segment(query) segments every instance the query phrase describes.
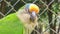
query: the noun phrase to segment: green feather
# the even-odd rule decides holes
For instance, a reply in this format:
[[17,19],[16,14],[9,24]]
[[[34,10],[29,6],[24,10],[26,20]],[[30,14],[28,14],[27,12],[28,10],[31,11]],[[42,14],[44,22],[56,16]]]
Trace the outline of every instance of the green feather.
[[12,13],[14,14],[11,14],[5,17],[0,20],[0,34],[23,34],[24,32],[24,26],[21,21],[21,19],[20,21],[16,15],[16,13]]

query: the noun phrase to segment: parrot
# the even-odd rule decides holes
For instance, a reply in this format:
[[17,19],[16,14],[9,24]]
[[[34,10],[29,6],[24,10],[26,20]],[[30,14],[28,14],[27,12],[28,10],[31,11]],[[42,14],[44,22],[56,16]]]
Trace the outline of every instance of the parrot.
[[0,34],[31,34],[31,33],[38,24],[38,23],[37,19],[38,21],[38,16],[37,15],[39,12],[39,8],[36,4],[30,3],[26,3],[28,4],[25,4],[23,9],[20,9],[16,12],[8,15],[1,19],[0,20]]

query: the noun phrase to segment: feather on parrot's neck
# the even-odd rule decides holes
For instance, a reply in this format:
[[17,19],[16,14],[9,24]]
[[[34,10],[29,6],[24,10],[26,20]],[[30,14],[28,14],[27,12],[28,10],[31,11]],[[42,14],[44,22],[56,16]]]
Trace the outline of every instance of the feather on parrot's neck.
[[31,33],[32,31],[35,27],[36,26],[38,25],[37,20],[37,18],[34,23],[31,21],[30,20],[30,15],[25,12],[22,11],[20,14],[20,10],[17,14],[18,18],[22,21],[26,29],[30,29],[29,30]]

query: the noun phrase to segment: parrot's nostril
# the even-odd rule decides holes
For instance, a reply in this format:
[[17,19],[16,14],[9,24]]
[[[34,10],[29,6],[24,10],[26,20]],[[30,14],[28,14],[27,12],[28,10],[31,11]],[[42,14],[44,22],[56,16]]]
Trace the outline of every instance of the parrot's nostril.
[[32,16],[35,17],[36,17],[36,15],[35,11],[32,11]]

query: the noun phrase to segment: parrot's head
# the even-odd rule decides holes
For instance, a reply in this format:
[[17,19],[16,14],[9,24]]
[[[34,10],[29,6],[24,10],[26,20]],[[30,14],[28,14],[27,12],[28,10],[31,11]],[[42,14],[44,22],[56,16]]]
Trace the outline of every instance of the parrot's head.
[[32,21],[35,21],[38,13],[39,13],[39,7],[35,4],[29,3],[25,5],[25,10],[29,13],[30,17],[31,22]]
[[17,13],[17,15],[19,18],[23,23],[27,31],[29,31],[29,33],[33,32],[31,31],[34,30],[35,26],[39,25],[38,24],[37,19],[38,21],[37,15],[39,12],[39,8],[36,4],[30,3],[27,4],[22,7],[25,7],[21,10],[19,9]]

